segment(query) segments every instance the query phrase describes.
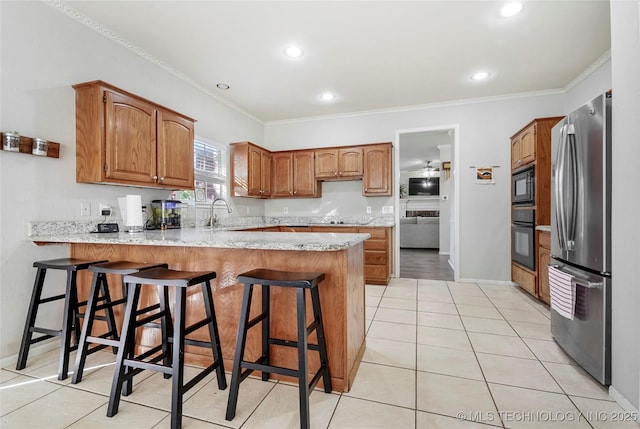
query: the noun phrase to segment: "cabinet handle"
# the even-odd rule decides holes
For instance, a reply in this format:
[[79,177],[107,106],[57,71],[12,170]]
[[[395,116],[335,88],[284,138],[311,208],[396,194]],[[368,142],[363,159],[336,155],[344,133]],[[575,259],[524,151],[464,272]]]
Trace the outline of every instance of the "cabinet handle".
[[338,175],[341,176],[343,172],[339,172]]
[[158,178],[157,174],[156,176],[155,174],[152,178],[153,180],[157,180]]
[[334,171],[334,176],[338,176],[338,172],[336,171]]
[[165,180],[165,177],[162,177],[158,180],[161,182]]

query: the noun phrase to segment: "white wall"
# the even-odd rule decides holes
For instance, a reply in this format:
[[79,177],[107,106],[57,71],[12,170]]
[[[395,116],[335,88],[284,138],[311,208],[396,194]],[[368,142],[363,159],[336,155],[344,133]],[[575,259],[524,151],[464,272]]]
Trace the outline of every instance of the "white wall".
[[[460,104],[454,103],[388,112],[366,112],[362,114],[265,124],[265,146],[273,150],[348,145],[387,141],[394,141],[396,130],[436,127],[446,124],[459,124],[459,147],[452,148],[452,153],[459,153],[460,165],[454,165],[456,180],[460,180],[460,249],[454,250],[460,254],[460,279],[487,279],[503,281],[510,281],[510,232],[508,227],[510,220],[510,136],[535,117],[555,116],[562,113],[564,105],[564,94],[547,94]],[[495,170],[496,184],[492,186],[479,186],[474,183],[475,171],[469,166],[500,165]],[[272,205],[282,203],[269,201],[265,212],[269,213]],[[380,205],[394,204],[392,198]],[[358,197],[355,190],[350,197]]]
[[613,96],[612,103],[612,120],[613,124],[612,145],[612,286],[612,385],[610,392],[617,400],[621,397],[637,410],[640,409],[640,281],[639,267],[640,263],[640,229],[638,225],[640,209],[640,179],[638,139],[640,126],[640,1],[611,1],[612,56],[611,67]]
[[[197,119],[196,135],[220,142],[250,140],[260,144],[263,136],[263,125],[225,106],[138,56],[41,2],[4,2],[0,3],[0,59],[2,66],[0,104],[0,128],[4,131],[16,130],[25,136],[46,138],[61,144],[59,160],[0,151],[0,306],[2,333],[0,341],[1,358],[17,354],[35,271],[31,262],[43,259],[68,256],[68,248],[63,245],[38,247],[27,240],[26,224],[31,221],[101,219],[97,216],[99,202],[108,202],[116,209],[116,197],[129,193],[142,193],[144,201],[168,196],[168,192],[138,188],[75,183],[75,95],[71,85],[86,81],[100,79]],[[235,199],[236,211],[246,213],[246,208],[251,207],[250,214],[263,215],[263,205],[261,201]],[[90,201],[94,217],[80,218],[80,201]],[[44,310],[39,320],[51,319],[57,313]],[[51,273],[52,285],[57,276]]]

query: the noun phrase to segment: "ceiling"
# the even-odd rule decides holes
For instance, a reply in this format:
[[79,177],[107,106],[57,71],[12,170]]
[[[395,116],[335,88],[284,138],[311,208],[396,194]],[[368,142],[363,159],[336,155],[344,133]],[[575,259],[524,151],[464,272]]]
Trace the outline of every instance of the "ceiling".
[[[503,2],[491,1],[191,1],[49,1],[49,4],[131,49],[229,105],[265,123],[311,117],[421,105],[535,91],[561,90],[571,86],[585,70],[608,53],[610,47],[609,2],[605,0],[526,1],[522,13],[508,19],[498,15]],[[290,43],[298,44],[305,52],[301,58],[293,60],[283,56],[283,49]],[[491,72],[491,76],[483,82],[471,81],[471,74],[482,69]],[[327,103],[318,98],[324,90],[336,93],[335,102]],[[216,88],[217,83],[227,83],[231,88],[223,91]]]

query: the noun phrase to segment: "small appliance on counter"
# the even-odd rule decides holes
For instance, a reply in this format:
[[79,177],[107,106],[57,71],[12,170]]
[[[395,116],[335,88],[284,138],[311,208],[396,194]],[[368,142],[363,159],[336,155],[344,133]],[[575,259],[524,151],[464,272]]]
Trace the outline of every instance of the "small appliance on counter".
[[147,230],[168,229],[181,229],[181,217],[184,204],[176,200],[153,200],[151,203],[151,218],[147,220],[146,228]]

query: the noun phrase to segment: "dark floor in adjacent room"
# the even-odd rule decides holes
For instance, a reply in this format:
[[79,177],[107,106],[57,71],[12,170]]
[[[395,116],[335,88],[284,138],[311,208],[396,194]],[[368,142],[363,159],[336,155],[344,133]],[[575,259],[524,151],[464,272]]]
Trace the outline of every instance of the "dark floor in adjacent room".
[[440,255],[438,249],[422,249],[404,248],[400,250],[400,278],[428,279],[454,281],[454,273],[448,261],[449,255]]

